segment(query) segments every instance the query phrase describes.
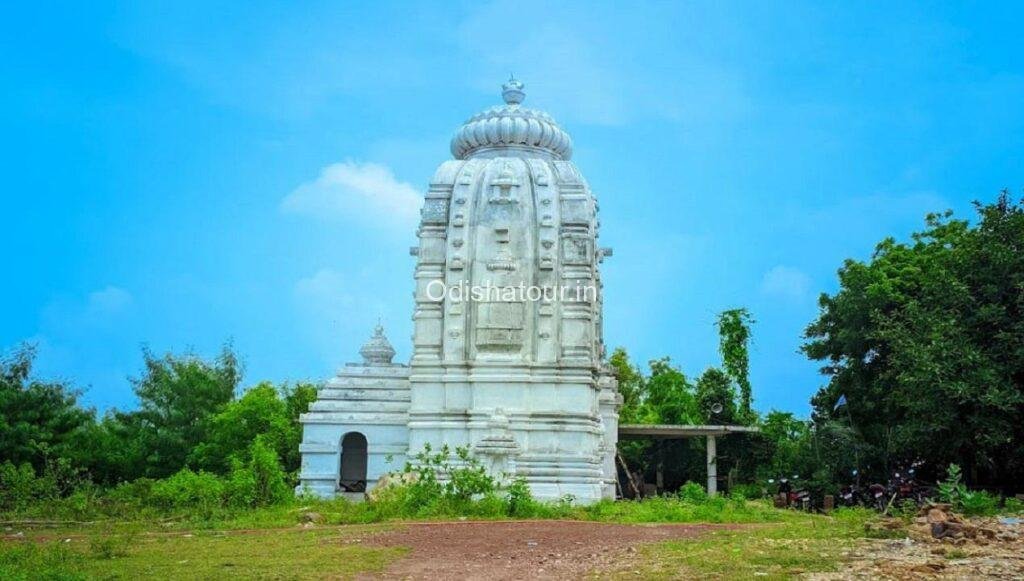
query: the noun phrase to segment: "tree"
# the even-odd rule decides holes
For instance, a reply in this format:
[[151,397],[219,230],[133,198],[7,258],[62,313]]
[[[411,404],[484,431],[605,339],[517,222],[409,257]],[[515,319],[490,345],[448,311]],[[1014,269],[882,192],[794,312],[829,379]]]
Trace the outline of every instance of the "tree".
[[[712,424],[734,424],[737,415],[736,396],[732,381],[726,373],[716,368],[708,368],[700,377],[697,382],[695,392],[696,402],[701,418],[701,423]],[[721,406],[720,411],[715,411],[715,406]]]
[[25,346],[0,361],[0,457],[17,465],[29,462],[38,472],[43,469],[47,459],[69,455],[76,442],[77,437],[94,422],[94,412],[78,406],[78,393],[64,382],[46,382],[30,377],[36,351],[30,346]]
[[618,390],[623,399],[623,403],[620,412],[620,423],[626,424],[639,423],[642,417],[642,407],[646,390],[645,379],[639,368],[632,364],[627,353],[623,347],[617,347],[609,359],[609,363],[613,370],[618,383]]
[[134,380],[134,388],[140,402],[140,409],[122,418],[127,426],[134,428],[134,436],[145,450],[144,475],[157,478],[171,475],[183,467],[193,449],[207,438],[212,418],[223,410],[232,399],[241,377],[240,365],[234,353],[226,346],[215,361],[207,362],[194,355],[175,356],[170,354],[158,358],[147,350],[143,351],[146,371],[142,377]]
[[751,334],[750,327],[755,322],[746,308],[737,308],[724,311],[718,316],[717,323],[720,339],[719,349],[725,371],[739,387],[739,408],[737,417],[743,424],[750,424],[757,420],[752,408],[752,388],[749,378],[749,355],[748,351]]
[[672,365],[668,357],[650,361],[650,376],[646,383],[646,396],[642,416],[646,423],[659,424],[700,424],[700,415],[692,387],[681,370]]
[[253,441],[258,437],[282,459],[287,473],[298,469],[301,458],[298,451],[302,436],[298,416],[307,410],[309,403],[316,398],[316,388],[309,384],[298,384],[294,387],[284,386],[280,390],[268,382],[263,382],[247,390],[239,399],[232,401],[209,420],[206,439],[193,450],[189,457],[190,462],[204,469],[222,473],[230,469],[233,458],[246,462]]
[[976,204],[977,223],[954,219],[951,212],[928,215],[925,230],[912,235],[910,243],[899,243],[891,238],[881,241],[869,262],[847,260],[839,272],[840,290],[834,295],[821,295],[819,317],[807,327],[804,351],[812,359],[825,362],[823,369],[830,382],[812,398],[815,422],[847,422],[865,443],[866,459],[880,471],[892,463],[921,458],[935,467],[956,463],[967,467],[967,478],[1011,485],[1024,479],[1024,209],[1004,192],[993,205]]

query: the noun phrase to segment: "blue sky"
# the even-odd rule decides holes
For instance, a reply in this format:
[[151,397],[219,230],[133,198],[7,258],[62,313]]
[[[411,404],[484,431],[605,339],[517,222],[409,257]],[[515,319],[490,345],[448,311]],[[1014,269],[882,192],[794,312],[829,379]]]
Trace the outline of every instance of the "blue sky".
[[544,3],[216,3],[11,5],[0,28],[0,117],[5,284],[0,285],[0,347],[9,350],[25,340],[37,344],[39,375],[72,379],[97,408],[134,405],[129,379],[141,371],[140,346],[212,355],[230,339],[246,364],[246,381],[323,378],[356,353],[380,314],[402,359],[409,355],[415,205],[436,165],[448,157],[448,140],[465,118],[499,101],[499,85],[512,71],[527,84],[527,105],[549,111],[575,139],[576,161],[601,202],[602,243],[616,251],[604,264],[607,343],[626,346],[638,361],[668,354],[692,376],[718,361],[714,314],[728,307],[747,306],[756,316],[752,361],[756,406],[808,413],[807,398],[823,383],[815,365],[798,353],[802,330],[815,315],[817,293],[836,290],[835,271],[846,257],[866,258],[886,234],[903,238],[922,224],[925,213],[949,208],[968,216],[972,199],[991,200],[1000,189],[1024,187],[1024,69],[1021,4],[742,2],[644,4]]

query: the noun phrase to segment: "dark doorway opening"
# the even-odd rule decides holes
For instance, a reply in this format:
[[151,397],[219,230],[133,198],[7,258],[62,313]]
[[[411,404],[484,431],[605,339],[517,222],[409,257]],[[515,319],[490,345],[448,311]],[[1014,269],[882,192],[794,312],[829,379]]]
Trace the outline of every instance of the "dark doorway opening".
[[339,487],[342,491],[353,492],[364,492],[366,488],[367,464],[367,453],[368,447],[366,438],[363,434],[356,432],[350,432],[343,437],[341,444],[341,456],[339,478]]

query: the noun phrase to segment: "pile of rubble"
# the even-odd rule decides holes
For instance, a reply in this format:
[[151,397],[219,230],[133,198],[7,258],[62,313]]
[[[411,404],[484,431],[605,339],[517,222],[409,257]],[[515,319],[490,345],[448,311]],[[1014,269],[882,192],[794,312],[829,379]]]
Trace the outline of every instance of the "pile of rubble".
[[934,503],[924,505],[909,530],[909,535],[913,540],[935,542],[945,542],[957,545],[961,545],[971,542],[978,545],[986,545],[993,542],[1018,542],[1022,537],[1022,528],[1019,519],[978,518],[968,519],[952,512],[951,505]]
[[873,521],[867,525],[869,533],[890,537],[907,535],[901,539],[862,541],[845,553],[843,566],[837,572],[811,575],[811,579],[876,579],[913,580],[925,578],[980,579],[1024,579],[1024,525],[1021,518],[968,518],[953,512],[949,504],[929,504],[922,508],[909,525],[903,519],[889,518]]

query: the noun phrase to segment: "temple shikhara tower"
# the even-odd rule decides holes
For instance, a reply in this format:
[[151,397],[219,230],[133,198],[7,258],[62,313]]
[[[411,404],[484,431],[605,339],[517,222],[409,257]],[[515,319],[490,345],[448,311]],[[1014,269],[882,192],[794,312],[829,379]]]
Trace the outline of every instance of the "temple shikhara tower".
[[435,451],[443,444],[466,447],[498,477],[525,477],[537,499],[557,499],[571,494],[579,503],[614,497],[619,397],[616,384],[604,363],[600,263],[611,251],[598,246],[597,202],[572,159],[572,139],[547,113],[523,107],[523,85],[514,79],[503,85],[504,104],[472,116],[455,134],[450,145],[453,158],[440,164],[426,191],[416,248],[414,330],[410,365],[391,363],[395,352],[380,326],[360,351],[364,362],[347,365],[325,384],[303,420],[301,484],[323,496],[365,492],[385,473],[400,470],[406,461],[429,444]]

